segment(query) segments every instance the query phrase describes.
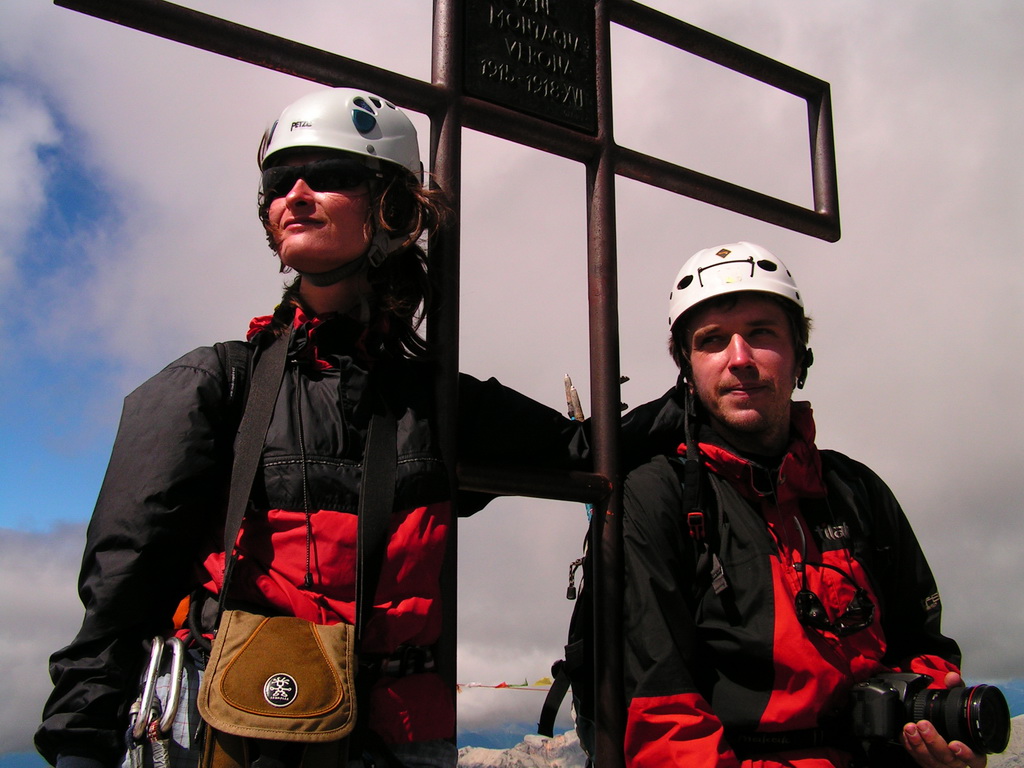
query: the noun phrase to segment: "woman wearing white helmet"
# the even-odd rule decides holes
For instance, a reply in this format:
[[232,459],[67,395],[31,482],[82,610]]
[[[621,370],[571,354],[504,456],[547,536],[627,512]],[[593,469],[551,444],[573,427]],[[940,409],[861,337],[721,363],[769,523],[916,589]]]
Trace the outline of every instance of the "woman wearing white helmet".
[[414,355],[424,352],[423,343],[415,332],[421,318],[416,314],[430,295],[424,253],[418,242],[425,229],[444,225],[450,213],[441,191],[424,188],[416,131],[409,118],[388,100],[353,88],[313,92],[288,106],[265,134],[258,153],[262,174],[259,210],[272,249],[280,257],[281,270],[300,274],[285,293],[286,304],[301,299],[318,311],[369,312],[371,299],[392,318],[388,344]]
[[[440,576],[452,511],[452,489],[436,443],[432,362],[417,328],[430,293],[425,258],[418,241],[426,229],[443,223],[450,213],[440,192],[424,189],[415,130],[407,117],[385,98],[353,89],[325,89],[294,102],[264,136],[259,155],[262,175],[258,213],[282,270],[296,272],[274,314],[251,321],[247,343],[194,350],[130,394],[89,532],[81,579],[87,615],[77,639],[53,656],[54,692],[47,705],[36,746],[58,768],[109,768],[124,751],[128,701],[143,661],[143,639],[168,635],[178,602],[189,596],[193,633],[178,625],[178,635],[197,645],[217,627],[219,593],[265,614],[293,616],[321,625],[356,624],[356,584],[377,578],[359,641],[357,754],[372,753],[377,765],[454,766],[455,696],[437,673],[432,652],[441,631]],[[480,462],[568,466],[576,424],[496,383],[462,376],[459,383],[458,445]],[[251,497],[234,550],[237,559],[225,591],[224,504],[244,386],[248,359],[270,354],[271,348],[286,351],[283,379],[272,410]],[[373,482],[394,488],[393,511],[387,522],[386,556],[378,569],[357,570],[360,504]],[[372,413],[386,409],[394,415],[392,481],[376,471],[366,449]],[[294,765],[301,754],[250,742],[246,759],[222,754],[224,768],[249,765],[259,753],[269,765]],[[473,513],[483,499],[461,499],[460,514]],[[242,347],[245,360],[239,369],[229,351]],[[303,768],[321,768],[311,756]],[[197,757],[185,744],[186,762]]]

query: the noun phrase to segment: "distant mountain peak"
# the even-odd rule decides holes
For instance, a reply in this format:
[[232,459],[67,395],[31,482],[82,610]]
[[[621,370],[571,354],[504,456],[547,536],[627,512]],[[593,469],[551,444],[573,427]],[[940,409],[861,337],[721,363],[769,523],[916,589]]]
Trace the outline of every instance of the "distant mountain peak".
[[585,768],[586,757],[581,748],[575,730],[571,730],[551,738],[530,734],[526,735],[523,741],[510,749],[505,750],[474,747],[465,747],[459,750],[458,768]]
[[[578,738],[574,729],[551,738],[528,734],[519,744],[507,750],[476,747],[465,747],[459,750],[458,768],[585,768],[586,757],[579,745]],[[1011,741],[1003,754],[989,756],[988,768],[1024,768],[1024,715],[1012,718]]]

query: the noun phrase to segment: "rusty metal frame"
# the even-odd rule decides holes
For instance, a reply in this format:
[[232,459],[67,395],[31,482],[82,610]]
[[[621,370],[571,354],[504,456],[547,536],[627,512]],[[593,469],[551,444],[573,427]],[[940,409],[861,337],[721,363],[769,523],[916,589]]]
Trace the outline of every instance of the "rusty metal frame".
[[[619,381],[615,207],[615,177],[622,176],[830,242],[839,240],[840,231],[830,92],[828,83],[631,0],[595,0],[598,132],[593,136],[465,95],[462,86],[462,15],[469,0],[434,0],[431,83],[428,83],[161,0],[55,0],[55,4],[218,54],[330,86],[347,85],[383,93],[402,106],[430,117],[432,169],[437,182],[451,193],[458,209],[461,187],[461,135],[465,127],[583,163],[586,168],[593,473],[524,472],[509,469],[458,464],[452,416],[457,404],[459,302],[448,302],[432,314],[428,332],[442,355],[438,408],[443,452],[453,473],[452,481],[465,489],[597,503],[600,513],[593,516],[592,539],[596,561],[598,734],[596,762],[603,768],[621,767],[624,718],[621,689],[621,491],[608,479],[617,477]],[[813,206],[806,208],[616,145],[613,135],[610,47],[610,24],[615,23],[799,97],[808,105]],[[440,279],[442,295],[459,296],[460,232],[450,231],[432,237],[429,250],[432,271]],[[447,645],[440,651],[450,675],[455,673],[455,557],[449,557],[445,577]],[[457,547],[457,528],[452,525],[451,555]]]

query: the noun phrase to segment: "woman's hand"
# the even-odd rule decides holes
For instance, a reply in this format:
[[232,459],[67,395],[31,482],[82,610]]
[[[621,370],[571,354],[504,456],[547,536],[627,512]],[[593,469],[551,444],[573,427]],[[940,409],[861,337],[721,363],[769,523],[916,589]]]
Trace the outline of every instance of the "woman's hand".
[[[986,754],[976,755],[966,744],[955,740],[947,743],[927,719],[914,723],[907,723],[904,727],[901,740],[907,751],[922,768],[985,768],[987,761]],[[959,674],[951,672],[946,675],[944,682],[948,689],[965,685]]]

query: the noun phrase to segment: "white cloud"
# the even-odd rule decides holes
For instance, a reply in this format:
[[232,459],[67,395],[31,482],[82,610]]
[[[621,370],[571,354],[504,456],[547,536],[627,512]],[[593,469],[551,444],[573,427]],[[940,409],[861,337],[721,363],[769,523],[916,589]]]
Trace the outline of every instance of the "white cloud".
[[0,700],[0,742],[2,753],[32,750],[31,738],[39,724],[42,707],[50,687],[47,671],[47,659],[52,652],[71,641],[81,621],[82,610],[76,594],[77,576],[85,527],[77,525],[62,528],[49,535],[30,534],[8,529],[0,530],[0,601],[6,617],[0,625],[0,669],[8,691],[18,693]]
[[50,173],[45,162],[40,156],[43,151],[59,143],[60,135],[52,117],[43,101],[26,90],[12,84],[6,84],[0,79],[0,155],[0,168],[4,169],[4,184],[0,186],[0,209],[9,212],[17,211],[18,215],[5,215],[0,220],[0,285],[11,289],[15,268],[15,260],[20,254],[21,246],[30,230],[39,224],[38,220],[46,201],[45,189]]

